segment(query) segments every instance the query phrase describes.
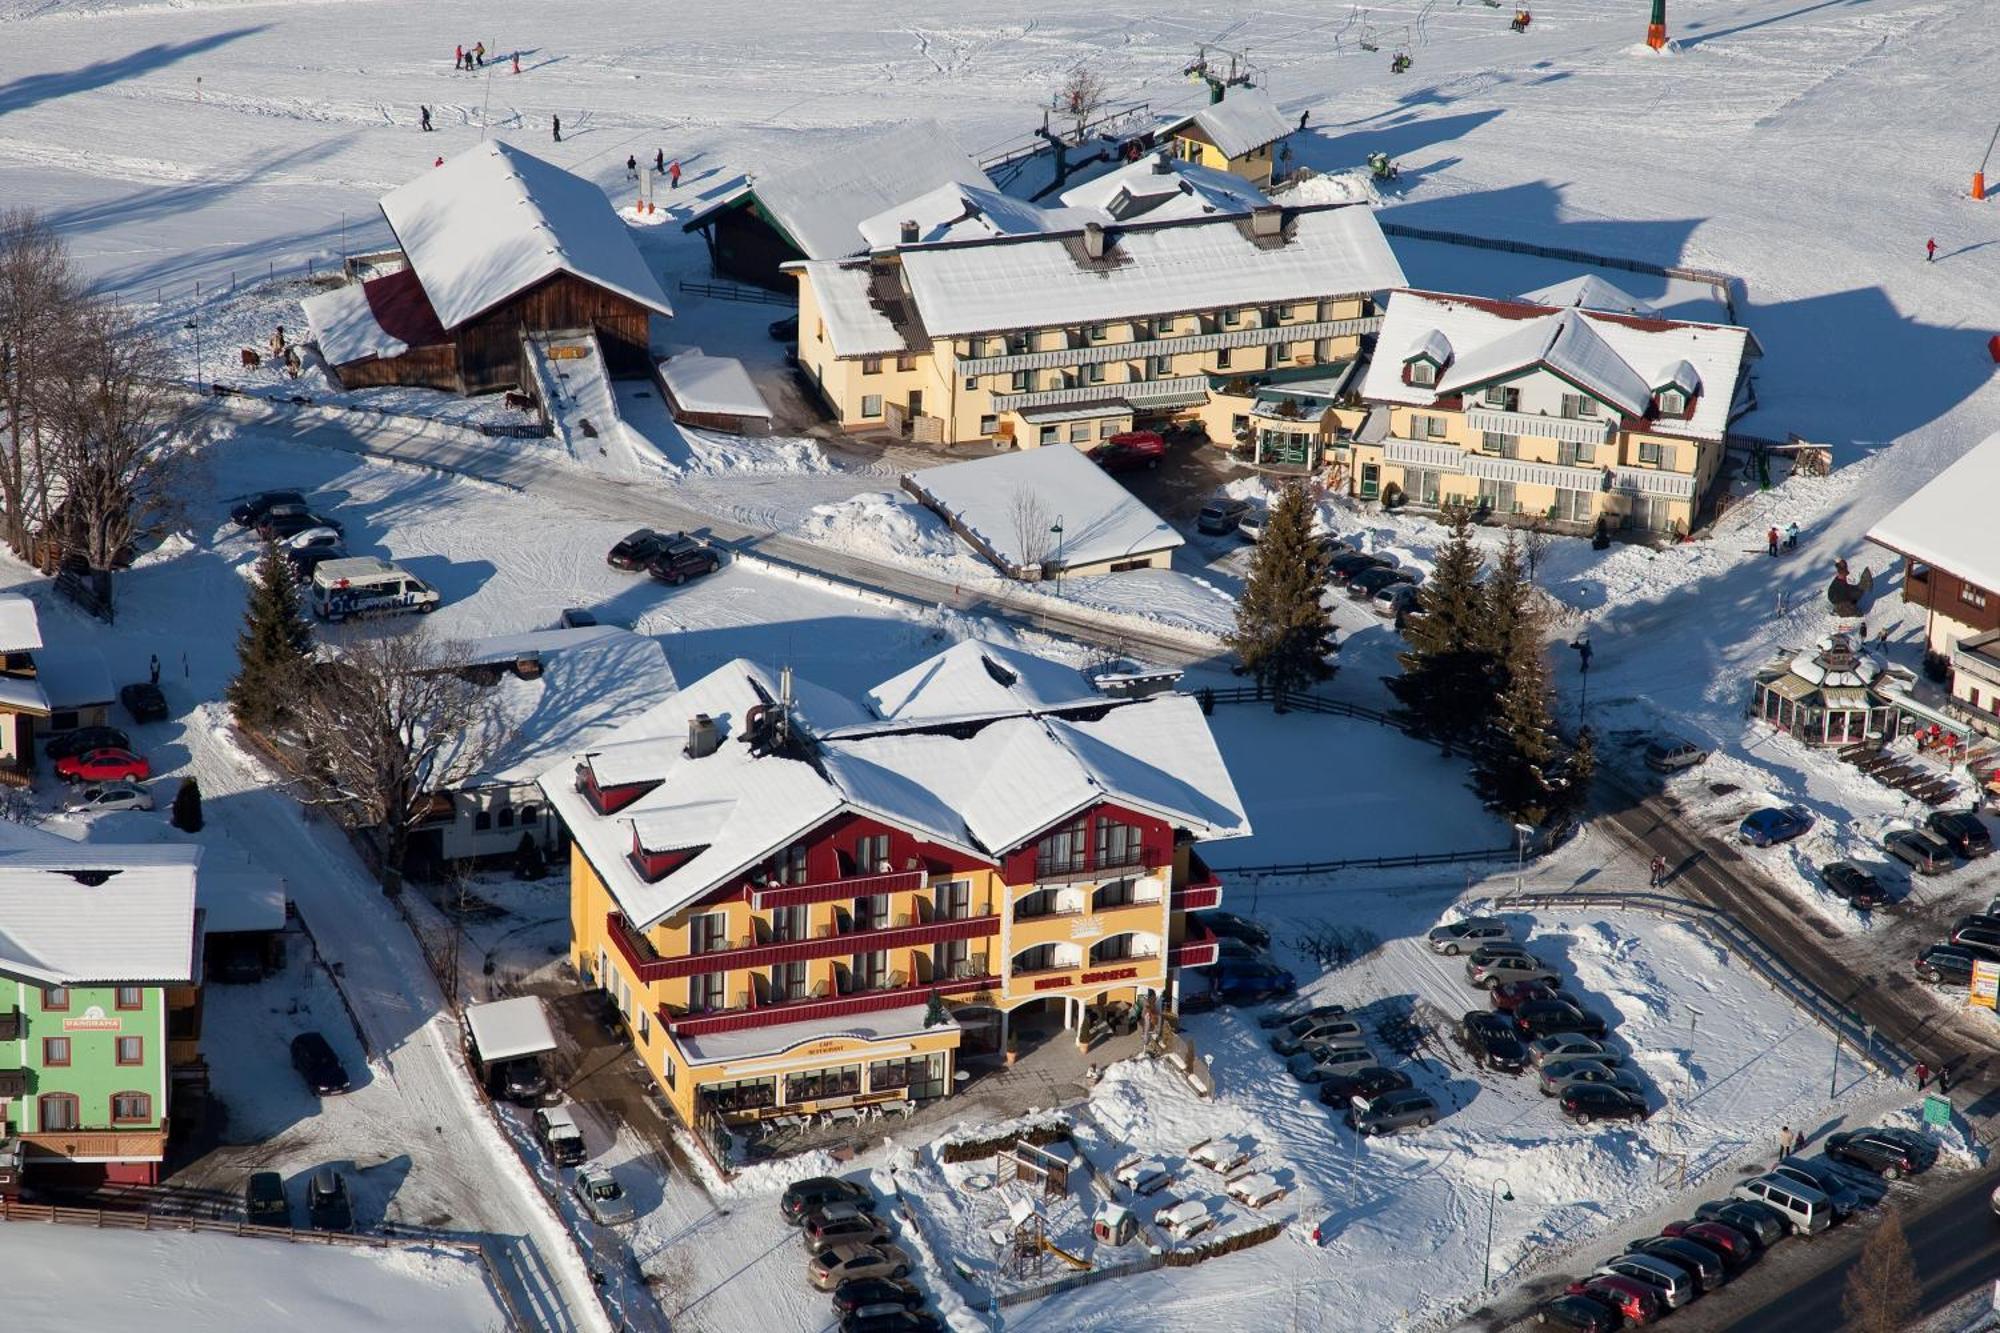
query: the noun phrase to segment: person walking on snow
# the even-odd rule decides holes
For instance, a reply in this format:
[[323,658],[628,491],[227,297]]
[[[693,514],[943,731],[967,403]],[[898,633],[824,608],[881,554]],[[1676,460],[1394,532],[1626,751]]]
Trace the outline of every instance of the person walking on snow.
[[628,180],[637,180],[637,169],[636,156],[628,154],[628,158],[626,166]]
[[1656,854],[1650,861],[1650,870],[1649,887],[1657,888],[1662,886],[1665,882],[1666,874],[1666,863],[1664,857]]
[[420,127],[423,132],[429,132],[433,129],[430,112],[428,106],[420,106]]
[[1926,1062],[1918,1061],[1914,1069],[1917,1090],[1921,1091],[1925,1089],[1930,1079],[1930,1069]]
[[1773,526],[1768,530],[1767,537],[1768,552],[1771,557],[1778,557],[1780,548],[1780,534],[1777,527]]
[[462,44],[455,47],[455,55],[454,66],[455,70],[462,69],[465,63],[465,53]]
[[476,60],[477,66],[483,67],[484,61],[485,48],[482,41],[475,45],[474,54]]
[[663,149],[656,148],[655,162],[653,169],[656,175],[661,175],[665,174],[665,162]]
[[1298,128],[1299,131],[1304,131],[1307,127],[1310,114],[1310,109],[1302,112],[1300,118]]
[[681,167],[679,161],[675,160],[670,165],[668,171],[670,182],[670,188],[677,189],[681,175]]
[[1800,532],[1798,524],[1794,521],[1787,524],[1785,531],[1785,547],[1788,551],[1796,548]]
[[1937,243],[1935,238],[1930,238],[1927,242],[1926,250],[1927,252],[1927,262],[1934,262],[1937,249]]
[[519,60],[519,54],[516,50],[512,55],[511,62],[511,72],[517,76],[521,71]]
[[1797,1146],[1797,1134],[1788,1126],[1781,1126],[1778,1136],[1778,1149],[1780,1161],[1792,1156]]
[[562,140],[561,133],[561,124],[559,115],[552,115],[552,127],[553,141],[559,144]]

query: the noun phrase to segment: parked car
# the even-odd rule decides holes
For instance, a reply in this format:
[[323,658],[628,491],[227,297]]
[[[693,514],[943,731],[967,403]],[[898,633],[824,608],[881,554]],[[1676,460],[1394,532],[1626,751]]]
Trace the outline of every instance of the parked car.
[[890,1236],[889,1224],[851,1202],[837,1202],[824,1206],[805,1218],[800,1228],[808,1254],[817,1254],[836,1245],[853,1243],[873,1244]]
[[1558,1032],[1574,1032],[1593,1037],[1602,1037],[1608,1029],[1604,1019],[1593,1013],[1581,1009],[1569,1000],[1559,998],[1547,1000],[1532,1000],[1521,1005],[1513,1012],[1517,1032],[1529,1039]]
[[828,1204],[836,1202],[852,1202],[866,1211],[873,1211],[877,1204],[874,1195],[863,1185],[832,1177],[814,1177],[797,1182],[786,1189],[781,1197],[780,1212],[785,1221],[793,1226],[801,1225],[807,1216]]
[[1253,506],[1250,510],[1240,517],[1237,526],[1238,535],[1253,543],[1260,542],[1265,531],[1269,520],[1269,510],[1261,506]]
[[1440,1117],[1441,1113],[1434,1098],[1421,1090],[1406,1089],[1379,1094],[1371,1099],[1356,1097],[1350,1102],[1347,1117],[1349,1125],[1364,1136],[1392,1133],[1405,1129],[1426,1129]]
[[1479,947],[1490,942],[1513,942],[1513,930],[1510,924],[1497,918],[1471,917],[1434,927],[1427,934],[1427,943],[1433,952],[1453,956]]
[[246,497],[231,507],[230,518],[240,527],[251,527],[256,525],[271,508],[278,506],[294,506],[305,507],[307,502],[304,493],[289,488],[256,493]]
[[1287,1059],[1287,1071],[1301,1083],[1320,1083],[1341,1074],[1375,1066],[1378,1060],[1367,1047],[1313,1043],[1306,1046]]
[[309,584],[313,574],[321,565],[331,561],[351,558],[345,546],[318,547],[286,552],[285,557],[295,579]]
[[1392,568],[1396,562],[1389,557],[1353,550],[1343,550],[1335,553],[1330,559],[1328,565],[1328,584],[1344,584],[1365,570],[1379,568]]
[[270,541],[282,541],[312,528],[329,528],[337,532],[344,532],[344,525],[332,517],[315,512],[303,504],[285,504],[270,507],[256,523],[256,530],[260,538]]
[[1940,811],[1931,812],[1927,820],[1928,829],[1960,856],[1968,860],[1984,857],[1993,851],[1992,835],[1975,812],[1967,811]]
[[1485,1011],[1471,1011],[1464,1015],[1459,1026],[1460,1039],[1479,1065],[1502,1072],[1519,1073],[1526,1067],[1528,1052],[1514,1029],[1511,1019],[1502,1014]]
[[1492,1009],[1497,1012],[1511,1013],[1528,1000],[1557,998],[1556,988],[1544,979],[1505,981],[1491,988],[1489,994]]
[[1253,508],[1251,502],[1241,499],[1222,497],[1210,501],[1199,511],[1196,521],[1197,531],[1211,535],[1223,535],[1233,531],[1244,514]]
[[1987,961],[2000,961],[2000,928],[1976,924],[1962,919],[1947,938],[1949,944]]
[[1831,892],[1847,901],[1855,910],[1868,911],[1884,904],[1888,899],[1880,883],[1874,876],[1852,861],[1843,860],[1830,863],[1819,870],[1821,880]]
[[151,776],[150,763],[144,758],[124,749],[106,747],[66,756],[56,761],[54,768],[58,777],[71,782],[109,782],[146,780]]
[[1274,1034],[1269,1040],[1270,1048],[1279,1055],[1290,1056],[1309,1044],[1342,1047],[1358,1047],[1366,1044],[1365,1036],[1358,1023],[1348,1017],[1301,1018]]
[[1206,969],[1210,984],[1207,992],[1196,990],[1183,997],[1183,1009],[1192,1001],[1195,1009],[1212,1008],[1217,1002],[1238,1005],[1260,1004],[1296,991],[1296,980],[1289,971],[1267,962],[1252,961],[1248,962],[1223,962]]
[[770,338],[781,343],[797,341],[799,331],[799,317],[795,314],[771,322],[767,327],[767,333]]
[[72,813],[91,814],[127,810],[149,811],[153,809],[152,795],[143,788],[127,783],[87,784],[64,802],[64,809]]
[[110,749],[131,750],[128,734],[112,726],[89,726],[55,734],[43,741],[42,754],[51,761],[96,749]]
[[1167,454],[1167,445],[1163,437],[1152,431],[1132,431],[1114,435],[1088,452],[1088,456],[1107,472],[1155,469]]
[[632,532],[615,544],[607,554],[607,564],[614,568],[627,571],[643,570],[655,555],[664,549],[669,537],[650,528],[641,528]]
[[584,1139],[568,1105],[536,1109],[532,1118],[534,1134],[550,1161],[559,1167],[577,1165],[585,1159],[586,1151]]
[[308,1031],[293,1037],[290,1047],[293,1066],[314,1093],[321,1095],[339,1094],[349,1090],[350,1080],[342,1062],[325,1037],[317,1031]]
[[1752,846],[1767,847],[1790,841],[1801,836],[1812,827],[1814,819],[1810,812],[1799,806],[1770,807],[1753,812],[1742,821],[1739,827],[1739,835],[1742,841]]
[[1662,1235],[1686,1236],[1696,1240],[1718,1254],[1726,1268],[1736,1272],[1755,1260],[1758,1249],[1756,1240],[1739,1228],[1719,1221],[1706,1221],[1687,1219],[1668,1223],[1662,1229]]
[[260,1171],[252,1174],[246,1182],[244,1190],[245,1221],[253,1225],[285,1227],[290,1226],[290,1210],[281,1173],[273,1171]]
[[1720,1222],[1751,1238],[1760,1250],[1774,1244],[1785,1235],[1784,1219],[1773,1210],[1759,1203],[1735,1198],[1726,1198],[1703,1203],[1696,1208],[1697,1220]]
[[1921,1173],[1935,1163],[1937,1151],[1935,1146],[1920,1136],[1891,1128],[1866,1128],[1830,1134],[1825,1140],[1823,1151],[1828,1159],[1866,1168],[1888,1180],[1894,1180],[1906,1175]]
[[548,1091],[549,1083],[546,1070],[539,1056],[530,1055],[507,1060],[496,1064],[489,1073],[488,1083],[489,1091],[495,1096],[504,1098],[517,1105],[528,1106],[537,1104]]
[[1799,1235],[1817,1234],[1834,1224],[1834,1211],[1831,1201],[1815,1186],[1808,1186],[1786,1178],[1764,1174],[1740,1182],[1731,1191],[1737,1198],[1762,1204],[1773,1211],[1782,1221],[1786,1230]]
[[1776,1162],[1768,1174],[1815,1188],[1827,1196],[1833,1207],[1836,1221],[1844,1220],[1860,1209],[1865,1202],[1860,1192],[1829,1159],[1792,1157]]
[[690,537],[676,537],[668,542],[646,565],[648,573],[653,579],[679,587],[690,579],[713,573],[722,563],[721,554],[713,547]]
[[858,1312],[843,1319],[840,1325],[840,1333],[943,1333],[946,1327],[937,1316],[922,1310],[894,1309],[894,1310]]
[[1404,617],[1421,607],[1421,591],[1416,585],[1408,583],[1396,583],[1383,588],[1374,594],[1370,602],[1372,610],[1378,615],[1395,618],[1400,625]]
[[1721,1286],[1727,1276],[1720,1255],[1691,1238],[1660,1236],[1639,1238],[1626,1246],[1628,1253],[1648,1254],[1678,1266],[1693,1276],[1700,1294]]
[[1925,831],[1917,829],[1902,829],[1891,832],[1884,837],[1883,844],[1887,854],[1908,864],[1917,874],[1931,875],[1945,872],[1954,868],[1957,863],[1948,846]]
[[1537,1082],[1544,1096],[1559,1096],[1573,1086],[1588,1085],[1615,1087],[1641,1096],[1643,1091],[1638,1075],[1628,1068],[1610,1066],[1585,1056],[1547,1062],[1540,1069]]
[[906,1309],[920,1309],[926,1302],[926,1296],[909,1282],[878,1279],[859,1279],[841,1284],[831,1293],[835,1313],[844,1317],[859,1310],[896,1304]]
[[1969,985],[1976,959],[1974,954],[1963,948],[1943,944],[1928,946],[1919,954],[1913,966],[1917,974],[1933,984]]
[[1419,581],[1418,574],[1408,570],[1380,566],[1360,571],[1345,581],[1345,587],[1350,597],[1364,601],[1372,600],[1376,595],[1392,585],[1416,585]]
[[1558,1100],[1562,1113],[1580,1125],[1588,1125],[1598,1120],[1619,1119],[1646,1119],[1647,1111],[1643,1097],[1616,1087],[1588,1084],[1576,1084],[1565,1090]]
[[1347,1012],[1345,1005],[1328,1003],[1315,1005],[1302,1009],[1288,1009],[1260,1016],[1258,1026],[1262,1029],[1268,1031],[1289,1027],[1300,1020],[1345,1016]]
[[147,682],[135,682],[122,687],[119,692],[120,703],[137,723],[143,723],[164,720],[169,716],[169,709],[164,694],[157,685]]
[[1669,1310],[1680,1308],[1694,1300],[1699,1293],[1695,1278],[1679,1264],[1647,1254],[1627,1253],[1599,1265],[1593,1272],[1599,1276],[1620,1276],[1653,1288],[1659,1295],[1664,1306]]
[[575,607],[563,608],[559,616],[559,628],[569,629],[595,627],[600,623],[595,613],[585,608]]
[[1615,1311],[1628,1323],[1635,1326],[1649,1324],[1659,1317],[1664,1307],[1658,1292],[1652,1288],[1622,1276],[1602,1275],[1571,1283],[1566,1290],[1569,1295],[1580,1295],[1598,1302]]
[[1710,755],[1710,751],[1693,742],[1674,736],[1660,736],[1649,742],[1644,752],[1644,761],[1649,768],[1662,773],[1678,771],[1701,765]]
[[343,535],[334,528],[321,526],[305,529],[285,539],[282,544],[286,551],[300,551],[313,549],[339,547],[343,541]]
[[1346,1107],[1354,1097],[1372,1098],[1386,1093],[1410,1088],[1413,1084],[1407,1074],[1378,1065],[1367,1065],[1356,1069],[1329,1074],[1320,1084],[1319,1098],[1327,1106]]
[[808,1259],[808,1278],[818,1290],[830,1291],[844,1283],[859,1278],[881,1277],[893,1279],[904,1277],[912,1267],[908,1257],[898,1246],[846,1244],[833,1247]]
[[1469,959],[1465,966],[1466,979],[1476,988],[1489,989],[1506,982],[1528,980],[1546,981],[1554,988],[1560,988],[1560,975],[1531,955],[1521,954],[1494,954],[1482,950]]
[[320,1167],[309,1180],[307,1200],[310,1225],[315,1230],[350,1233],[354,1228],[352,1202],[343,1176],[333,1167]]
[[1610,1333],[1625,1323],[1623,1313],[1585,1295],[1562,1295],[1538,1307],[1535,1316],[1537,1324],[1574,1333]]
[[1270,943],[1270,932],[1258,923],[1234,913],[1220,910],[1207,910],[1192,914],[1192,918],[1217,936],[1239,940],[1257,949],[1266,949]]
[[578,1171],[572,1187],[576,1197],[588,1214],[600,1225],[614,1226],[632,1222],[636,1216],[636,1208],[622,1187],[609,1171],[599,1166],[582,1166]]
[[1529,1042],[1529,1058],[1534,1065],[1541,1066],[1553,1060],[1577,1057],[1587,1057],[1607,1065],[1615,1066],[1623,1063],[1624,1056],[1598,1040],[1575,1033],[1555,1033]]

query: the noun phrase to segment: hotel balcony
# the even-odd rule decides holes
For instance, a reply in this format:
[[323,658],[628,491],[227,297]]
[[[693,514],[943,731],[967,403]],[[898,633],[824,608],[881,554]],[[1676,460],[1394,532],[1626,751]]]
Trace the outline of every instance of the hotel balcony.
[[933,945],[949,941],[983,938],[999,932],[999,918],[996,914],[914,921],[906,913],[891,919],[893,924],[868,929],[835,930],[823,927],[807,940],[752,942],[671,958],[664,957],[617,912],[608,913],[607,926],[611,938],[638,982],[647,983],[702,974],[771,967],[778,964]]
[[1219,952],[1219,939],[1212,931],[1196,922],[1189,922],[1182,940],[1171,948],[1170,963],[1176,967],[1199,967],[1213,964],[1217,959]]
[[[816,995],[793,1001],[755,1005],[747,1003],[749,996],[740,996],[746,1003],[733,1008],[696,1013],[679,1012],[670,1006],[661,1005],[657,1016],[662,1025],[674,1036],[700,1036],[772,1025],[836,1018],[894,1008],[922,1002],[933,993],[947,999],[963,999],[998,990],[1002,982],[998,976],[984,975],[954,976],[878,988],[828,996]],[[966,966],[955,971],[982,971],[972,965],[984,961],[983,954],[968,959]]]
[[1171,897],[1171,909],[1178,912],[1206,910],[1217,907],[1221,904],[1223,884],[1197,851],[1190,849],[1186,882],[1173,890]]

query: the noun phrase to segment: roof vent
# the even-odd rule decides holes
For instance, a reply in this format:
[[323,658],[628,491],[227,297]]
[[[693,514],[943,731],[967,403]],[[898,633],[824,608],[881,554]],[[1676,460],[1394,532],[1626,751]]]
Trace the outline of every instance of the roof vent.
[[1105,233],[1101,224],[1093,221],[1085,224],[1083,235],[1083,244],[1085,253],[1091,260],[1102,260],[1105,254]]
[[1162,150],[1152,159],[1152,173],[1158,175],[1168,175],[1173,173],[1173,167],[1169,155],[1166,151]]
[[1277,206],[1260,206],[1251,211],[1251,229],[1253,237],[1262,238],[1276,238],[1281,236],[1283,223],[1283,210]]
[[919,224],[914,220],[903,220],[900,225],[900,241],[904,244],[916,244],[919,239]]
[[719,747],[720,733],[715,719],[707,713],[699,713],[689,718],[687,740],[683,753],[686,758],[697,759],[714,754]]

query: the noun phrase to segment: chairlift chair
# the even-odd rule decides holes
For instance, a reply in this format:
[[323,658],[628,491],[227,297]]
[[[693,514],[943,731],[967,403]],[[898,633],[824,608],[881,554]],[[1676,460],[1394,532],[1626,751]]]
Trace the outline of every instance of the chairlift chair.
[[1399,74],[1407,71],[1413,63],[1412,58],[1407,51],[1399,50],[1393,55],[1390,68],[1392,73]]
[[1359,39],[1359,46],[1365,52],[1373,53],[1379,51],[1379,43],[1372,28],[1366,28]]

